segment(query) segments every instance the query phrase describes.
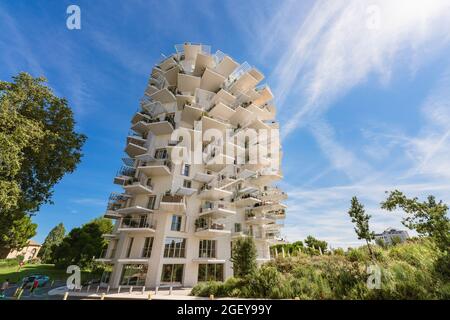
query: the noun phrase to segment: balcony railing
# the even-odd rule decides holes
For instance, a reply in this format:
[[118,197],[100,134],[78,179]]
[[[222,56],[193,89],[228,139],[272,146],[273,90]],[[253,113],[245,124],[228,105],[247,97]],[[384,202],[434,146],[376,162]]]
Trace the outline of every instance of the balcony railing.
[[142,185],[147,187],[151,189],[153,189],[153,185],[150,181],[150,179],[146,180],[141,178],[141,179],[134,177],[130,179],[125,181],[124,186],[138,185]]
[[172,203],[183,203],[184,201],[184,197],[179,195],[165,195],[161,198],[161,202]]
[[173,165],[170,159],[157,159],[157,160],[147,161],[141,163],[141,166],[145,167],[148,166],[166,166],[171,172]]
[[117,175],[117,176],[121,176],[134,177],[136,171],[134,167],[126,166],[128,165],[124,165],[118,170]]
[[200,213],[206,212],[219,209],[229,210],[233,210],[232,209],[228,202],[222,201],[218,201],[210,202],[212,201],[207,201],[203,203],[200,208]]
[[129,229],[140,229],[144,228],[149,229],[156,229],[156,221],[150,218],[146,217],[140,217],[136,218],[124,217],[122,221],[120,227],[120,228]]
[[215,222],[213,219],[209,218],[199,218],[195,220],[195,230],[196,232],[204,230],[225,230],[225,226],[226,225]]
[[115,211],[121,209],[125,207],[127,201],[130,197],[129,195],[116,193],[111,193],[109,198],[107,206],[107,210]]

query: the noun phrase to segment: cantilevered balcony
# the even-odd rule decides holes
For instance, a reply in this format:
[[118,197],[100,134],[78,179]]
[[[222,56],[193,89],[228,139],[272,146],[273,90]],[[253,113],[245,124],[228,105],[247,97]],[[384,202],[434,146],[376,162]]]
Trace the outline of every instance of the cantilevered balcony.
[[261,203],[261,200],[256,197],[258,196],[251,194],[244,194],[242,195],[237,197],[232,201],[235,203],[236,207],[254,207],[256,204]]
[[123,187],[129,195],[130,194],[134,195],[141,194],[152,194],[153,192],[153,185],[151,184],[149,179],[145,181],[145,179],[132,178],[131,180],[127,180],[123,186]]
[[192,75],[180,73],[178,75],[178,91],[179,91],[184,95],[188,95],[193,96],[196,88],[200,87],[201,78]]
[[136,172],[135,168],[131,167],[132,166],[123,165],[118,171],[115,178],[114,179],[114,183],[119,185],[123,185],[134,177]]
[[284,211],[287,207],[287,206],[281,203],[274,201],[269,201],[271,200],[267,201],[263,201],[259,203],[256,203],[253,207],[253,211],[257,213],[268,212],[275,212]]
[[161,199],[159,209],[162,211],[174,213],[183,213],[186,211],[186,207],[185,200],[184,196],[176,195],[164,195]]
[[176,98],[174,94],[167,88],[165,88],[160,90],[159,90],[149,96],[153,101],[158,101],[163,104],[171,103],[176,102]]
[[245,219],[247,223],[251,224],[262,225],[271,223],[275,223],[276,219],[270,214],[261,213],[257,213],[251,209],[249,209],[245,211]]
[[188,123],[193,125],[194,122],[199,120],[201,118],[202,114],[205,111],[201,108],[197,107],[197,105],[189,103],[185,103],[181,108],[181,121]]
[[235,164],[235,160],[234,158],[227,155],[222,151],[223,147],[215,147],[210,150],[210,151],[205,160],[205,168],[208,170],[215,171],[213,172],[218,172],[222,170],[226,167]]
[[231,116],[229,120],[232,125],[242,127],[254,118],[255,116],[252,112],[247,109],[240,106],[239,106],[235,109],[235,113]]
[[208,215],[213,218],[225,218],[227,217],[236,215],[236,211],[230,204],[230,203],[223,201],[204,201],[201,206],[199,216],[203,216]]
[[177,65],[177,61],[172,56],[167,58],[166,58],[158,64],[158,66],[162,71],[166,71]]
[[209,115],[215,118],[225,120],[227,121],[237,112],[231,108],[223,103],[219,102],[213,106],[209,111]]
[[205,171],[207,172],[196,172],[193,179],[195,181],[205,183],[210,183],[215,177],[215,175],[211,172]]
[[260,186],[266,185],[270,185],[270,184],[279,180],[282,179],[282,176],[278,170],[274,170],[269,168],[261,170],[261,171],[251,180],[253,184]]
[[126,194],[114,192],[110,194],[105,215],[103,216],[106,218],[113,219],[117,219],[121,217],[121,215],[118,211],[121,209],[125,208],[127,201],[133,196]]
[[218,92],[224,82],[226,78],[212,69],[208,68],[207,67],[201,78],[201,81],[200,88],[209,91],[214,92]]
[[127,137],[127,143],[126,147],[124,151],[129,157],[133,158],[139,155],[146,153],[147,149],[145,145],[146,141],[145,139],[138,135],[131,135]]
[[132,205],[132,206],[121,208],[115,211],[123,217],[124,215],[137,214],[151,214],[155,210],[137,205]]
[[232,58],[228,56],[225,56],[221,58],[219,64],[218,62],[214,70],[218,73],[225,77],[228,77],[239,65],[239,63],[235,62]]
[[279,201],[286,200],[288,197],[287,193],[283,191],[277,187],[267,187],[261,192],[260,196],[263,201]]
[[215,219],[210,216],[205,216],[195,220],[195,235],[201,238],[213,238],[225,236],[231,234],[231,230],[226,230],[224,224],[220,223]]
[[216,201],[221,199],[226,198],[232,195],[231,191],[224,190],[216,187],[205,184],[199,190],[199,198],[203,200]]
[[139,172],[141,172],[147,176],[147,177],[160,176],[167,176],[171,174],[172,166],[172,162],[168,159],[158,159],[160,160],[155,160],[143,162],[138,168]]
[[162,119],[156,118],[157,119],[152,119],[147,122],[146,125],[147,130],[151,132],[155,135],[166,135],[171,134],[174,130],[175,126],[175,122],[173,118],[174,117],[172,117],[167,116]]
[[193,73],[196,76],[202,76],[203,73],[207,68],[212,69],[215,67],[215,62],[213,56],[203,53],[198,53],[195,60],[195,64],[194,68]]
[[118,229],[119,233],[120,232],[147,233],[146,232],[154,233],[156,229],[156,221],[152,217],[145,215],[141,216],[137,217],[128,216],[123,218]]

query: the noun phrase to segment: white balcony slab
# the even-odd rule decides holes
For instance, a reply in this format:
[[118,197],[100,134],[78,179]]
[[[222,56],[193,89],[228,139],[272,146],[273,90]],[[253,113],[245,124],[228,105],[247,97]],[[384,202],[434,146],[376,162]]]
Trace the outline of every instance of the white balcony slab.
[[217,188],[212,187],[212,188],[208,190],[204,190],[200,192],[199,197],[200,199],[205,200],[216,201],[225,198],[229,197],[233,194],[232,193],[231,191],[224,190]]
[[237,112],[220,101],[208,111],[209,115],[215,118],[221,119],[228,120]]
[[171,174],[171,170],[166,165],[162,164],[154,164],[156,165],[140,166],[139,165],[138,170],[143,173],[148,177],[157,176],[167,176]]
[[134,143],[129,142],[129,144],[128,142],[124,151],[128,154],[127,155],[132,158],[137,157],[135,156],[141,155],[147,152],[147,148],[136,144]]
[[147,130],[151,132],[155,135],[164,135],[171,134],[174,130],[173,126],[172,125],[169,121],[158,121],[160,122],[147,123],[146,126]]
[[239,65],[239,63],[235,62],[231,57],[227,56],[225,56],[219,64],[215,67],[215,71],[225,77],[228,77]]
[[178,76],[180,69],[181,68],[177,65],[173,67],[165,72],[164,71],[164,76],[167,82],[170,86],[177,86],[178,80]]
[[197,237],[210,239],[211,238],[223,237],[231,234],[231,232],[230,230],[226,230],[208,229],[202,229],[200,230],[195,232],[195,234]]
[[200,87],[201,78],[200,77],[192,76],[193,75],[179,73],[178,76],[178,90],[184,95],[194,95],[195,91],[196,88]]
[[211,69],[207,68],[204,72],[201,78],[201,83],[200,88],[209,91],[213,92],[217,92],[220,89],[226,78],[222,75],[216,72]]
[[116,210],[117,213],[123,216],[123,215],[132,214],[148,214],[153,212],[153,210],[151,209],[139,206],[130,206],[132,207],[128,207]]
[[195,173],[193,180],[204,183],[208,183],[212,181],[215,177],[215,175],[201,172],[196,172],[198,173]]
[[198,53],[196,57],[194,69],[193,74],[197,76],[201,76],[206,69],[207,68],[214,68],[214,58],[210,55],[203,53]]
[[166,88],[162,88],[164,89],[159,90],[151,95],[150,96],[150,97],[152,100],[161,102],[163,104],[169,103],[176,102],[176,98],[172,92]]
[[124,191],[125,189],[127,193],[135,195],[140,194],[152,194],[153,192],[152,188],[144,185],[139,182],[135,182],[135,183],[128,185],[123,185]]

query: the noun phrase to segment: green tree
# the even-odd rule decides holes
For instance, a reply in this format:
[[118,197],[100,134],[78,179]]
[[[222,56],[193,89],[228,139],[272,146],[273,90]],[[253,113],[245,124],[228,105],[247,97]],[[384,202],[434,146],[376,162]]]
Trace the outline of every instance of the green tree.
[[58,268],[65,268],[70,265],[77,265],[81,268],[89,267],[93,265],[93,258],[99,256],[102,251],[107,248],[107,241],[102,236],[103,234],[112,232],[113,226],[110,219],[98,218],[89,222],[78,228],[73,228],[58,246],[54,248],[52,260]]
[[86,137],[75,132],[75,125],[73,113],[67,103],[67,99],[57,97],[47,85],[45,78],[34,78],[25,72],[13,77],[13,82],[0,81],[0,258],[12,249],[20,249],[27,243],[28,239],[35,235],[36,225],[31,222],[30,214],[37,211],[42,204],[51,202],[52,188],[66,173],[74,171],[82,156],[81,149]]
[[358,239],[366,241],[369,252],[373,258],[373,252],[370,243],[375,237],[374,232],[371,232],[369,226],[369,221],[371,216],[365,213],[364,206],[358,200],[355,196],[351,200],[351,206],[348,213],[351,218],[352,223],[356,225],[354,229],[357,235]]
[[257,268],[256,257],[257,259],[257,253],[256,246],[252,237],[246,237],[244,238],[240,238],[233,242],[231,261],[233,264],[234,276],[237,277],[241,277],[241,278],[254,273]]
[[326,253],[328,245],[326,241],[319,240],[314,237],[310,235],[305,239],[305,241],[304,242],[309,249],[310,253],[316,254],[317,251],[321,251],[322,253]]
[[427,201],[420,202],[417,197],[411,199],[406,197],[402,192],[397,190],[390,192],[386,200],[381,203],[381,208],[391,211],[400,208],[408,215],[402,219],[402,224],[408,228],[416,231],[419,235],[428,236],[434,240],[439,248],[443,251],[449,251],[450,247],[450,220],[448,216],[448,206],[441,201],[436,202],[435,197],[431,195],[427,197]]
[[60,223],[52,229],[49,233],[45,239],[43,244],[38,254],[38,255],[44,263],[52,263],[52,253],[55,248],[62,242],[65,236],[65,228],[63,224],[64,223]]

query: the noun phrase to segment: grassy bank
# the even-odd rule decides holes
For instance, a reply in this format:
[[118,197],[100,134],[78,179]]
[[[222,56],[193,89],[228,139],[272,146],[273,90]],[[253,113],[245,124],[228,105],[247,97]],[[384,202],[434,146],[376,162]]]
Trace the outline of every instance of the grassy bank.
[[[8,279],[12,283],[16,283],[21,281],[24,277],[35,274],[41,274],[49,276],[51,281],[54,280],[61,280],[65,281],[69,275],[65,270],[58,269],[52,264],[25,264],[18,272],[18,265],[8,266],[0,265],[0,283]],[[98,278],[100,276],[89,272],[82,272],[81,278],[82,282],[84,282],[94,278]]]
[[[301,252],[291,257],[279,258],[262,266],[253,274],[241,279],[232,278],[223,283],[219,282],[200,283],[192,289],[192,294],[200,296],[208,296],[212,294],[220,296],[254,298],[270,298],[279,299],[283,298],[318,299],[450,299],[450,279],[447,271],[448,259],[436,247],[433,242],[426,239],[416,239],[386,249],[379,247],[374,248],[375,261],[371,259],[366,247],[361,247],[336,254],[312,256]],[[370,289],[366,283],[370,275],[366,269],[375,264],[380,272],[380,287],[376,289]]]

